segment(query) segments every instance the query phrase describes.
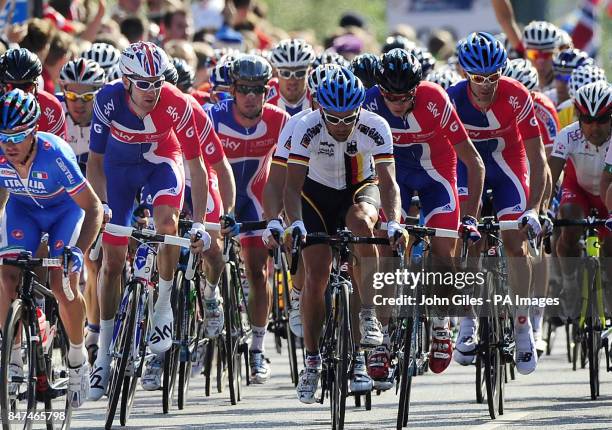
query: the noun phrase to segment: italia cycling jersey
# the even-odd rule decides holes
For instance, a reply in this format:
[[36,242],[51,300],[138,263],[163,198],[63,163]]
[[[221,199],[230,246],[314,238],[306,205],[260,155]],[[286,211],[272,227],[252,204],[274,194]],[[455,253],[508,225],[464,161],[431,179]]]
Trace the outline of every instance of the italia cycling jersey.
[[380,115],[389,123],[393,137],[397,181],[402,195],[403,210],[407,215],[413,192],[418,191],[420,196],[426,223],[433,227],[456,229],[459,215],[458,199],[456,185],[456,164],[457,158],[453,146],[469,139],[467,133],[461,122],[446,93],[439,85],[423,81],[417,86],[414,108],[403,117],[394,116],[387,106],[377,85],[368,91],[364,105],[365,108]]
[[256,126],[248,128],[239,124],[234,115],[234,100],[230,99],[218,103],[208,110],[210,118],[223,147],[224,152],[232,168],[236,184],[236,216],[239,221],[253,221],[261,219],[263,212],[263,190],[268,177],[271,159],[281,131],[290,116],[277,107],[266,103],[263,107],[262,117]]
[[544,94],[536,91],[531,93],[534,103],[534,109],[544,146],[551,149],[560,127],[559,120],[554,103]]
[[56,94],[56,96],[60,102],[62,108],[65,113],[66,135],[66,141],[73,150],[82,169],[85,167],[89,150],[90,128],[91,123],[85,126],[82,126],[75,123],[68,111],[63,94]]
[[358,184],[375,175],[374,165],[381,162],[393,162],[393,148],[391,131],[388,124],[381,116],[365,110],[361,111],[359,118],[351,134],[345,142],[338,142],[329,134],[318,109],[304,116],[295,127],[292,135],[290,152],[288,163],[300,164],[308,167],[308,178],[327,187],[338,190],[343,190]]
[[64,111],[58,99],[54,95],[43,90],[38,90],[37,95],[37,99],[39,103],[41,111],[41,115],[39,121],[39,131],[47,132],[66,139],[66,127]]
[[275,152],[273,156],[272,163],[286,167],[287,161],[289,157],[291,146],[291,140],[295,127],[305,115],[309,114],[313,110],[310,108],[303,110],[290,118],[282,129]]
[[281,95],[278,78],[273,78],[267,83],[270,87],[266,102],[267,103],[277,106],[292,116],[302,111],[311,107],[311,103],[307,89],[301,99],[295,103],[290,103]]
[[[494,100],[490,106],[484,111],[474,103],[467,79],[448,88],[449,96],[456,108],[457,112],[467,131],[469,136],[474,143],[485,164],[485,189],[492,189],[495,208],[500,219],[517,219],[526,209],[528,194],[527,178],[528,174],[524,141],[541,136],[534,110],[534,103],[528,90],[519,82],[507,77],[501,77],[498,83]],[[467,195],[467,172],[464,164],[458,162],[458,189],[460,197]]]

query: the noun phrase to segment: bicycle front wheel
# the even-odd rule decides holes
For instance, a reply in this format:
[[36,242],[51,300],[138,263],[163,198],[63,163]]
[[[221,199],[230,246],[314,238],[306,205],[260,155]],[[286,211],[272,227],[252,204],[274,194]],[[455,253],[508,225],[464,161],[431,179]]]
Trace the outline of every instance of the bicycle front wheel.
[[336,337],[336,366],[332,383],[333,384],[331,392],[332,426],[332,430],[342,430],[344,427],[344,423],[349,373],[352,352],[350,349],[350,335],[349,292],[347,284],[343,284],[337,294],[336,319],[335,323]]

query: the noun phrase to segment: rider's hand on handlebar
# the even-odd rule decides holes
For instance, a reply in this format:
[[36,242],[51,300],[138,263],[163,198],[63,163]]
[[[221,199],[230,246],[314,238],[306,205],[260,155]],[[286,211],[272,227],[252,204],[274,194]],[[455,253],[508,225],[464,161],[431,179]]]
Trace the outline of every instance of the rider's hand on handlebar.
[[478,224],[477,219],[469,215],[463,217],[459,230],[461,235],[466,234],[467,238],[470,242],[474,243],[478,242],[481,238],[481,234],[478,230]]
[[533,209],[529,209],[522,214],[520,218],[525,224],[521,230],[521,232],[525,234],[529,237],[528,230],[530,229],[534,236],[539,236],[542,232],[542,227],[539,221],[539,216],[537,212]]
[[407,230],[402,227],[397,221],[389,221],[387,224],[387,232],[391,247],[396,250],[399,249],[404,249],[407,247],[408,241],[409,236]]
[[211,244],[211,239],[210,235],[206,232],[203,224],[199,223],[193,223],[192,227],[189,233],[191,237],[191,245],[190,249],[192,253],[196,254],[200,254],[205,251],[209,249]]
[[269,221],[265,230],[263,233],[262,238],[263,242],[268,249],[273,249],[279,247],[282,236],[284,232],[284,229],[280,219],[273,219]]
[[76,245],[71,247],[66,247],[65,256],[68,256],[69,272],[72,273],[80,273],[83,267],[84,257],[83,253]]
[[550,210],[545,214],[541,214],[539,218],[540,218],[541,224],[543,229],[543,233],[545,237],[551,236],[553,233],[553,229],[554,225],[552,219],[549,215]]
[[304,224],[302,220],[295,220],[284,232],[284,241],[287,247],[290,248],[292,247],[293,237],[293,233],[296,228],[299,230],[302,242],[305,242],[307,233]]
[[226,236],[233,237],[238,235],[240,231],[240,224],[236,222],[235,216],[232,214],[229,214],[221,216],[220,221],[222,227],[221,231],[221,235]]

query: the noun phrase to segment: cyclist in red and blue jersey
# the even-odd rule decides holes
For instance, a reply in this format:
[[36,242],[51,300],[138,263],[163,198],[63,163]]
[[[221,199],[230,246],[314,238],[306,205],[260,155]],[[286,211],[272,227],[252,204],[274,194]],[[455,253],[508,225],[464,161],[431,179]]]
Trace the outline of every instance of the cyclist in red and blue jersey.
[[[3,256],[15,255],[24,250],[34,254],[40,245],[42,233],[49,233],[50,257],[62,256],[65,247],[71,247],[72,254],[71,261],[70,288],[75,297],[68,299],[63,289],[63,272],[54,268],[49,274],[51,288],[59,304],[60,316],[70,342],[67,358],[69,367],[68,384],[68,398],[73,408],[80,407],[87,397],[89,390],[89,366],[83,338],[83,328],[85,320],[85,303],[78,287],[79,277],[83,264],[83,250],[87,250],[91,245],[102,223],[102,208],[99,200],[82,174],[70,146],[59,137],[43,132],[38,132],[38,124],[41,116],[40,107],[34,95],[25,93],[19,89],[14,89],[0,97],[0,185],[4,195],[0,210],[4,212],[0,224],[0,248]],[[20,276],[18,268],[3,265],[0,269],[0,292],[5,299],[0,301],[0,322],[4,322],[11,302],[15,298]],[[8,374],[10,380],[24,379],[21,348],[13,348]],[[6,192],[10,193],[10,198],[6,201]]]
[[[364,107],[369,110],[382,116],[390,125],[394,142],[395,176],[400,188],[404,216],[408,214],[412,197],[415,190],[419,195],[425,223],[429,227],[458,230],[460,211],[456,180],[456,164],[458,156],[468,168],[470,188],[481,191],[484,179],[484,166],[446,93],[439,85],[422,80],[422,71],[420,63],[414,55],[401,48],[396,48],[382,55],[375,71],[376,86],[367,91]],[[452,354],[450,319],[446,318],[433,318],[433,325],[430,361],[430,367],[435,374],[444,371],[450,363]],[[451,266],[456,240],[452,238],[433,237],[431,241],[432,254],[440,258],[440,263],[447,267]],[[477,241],[476,217],[480,198],[480,191],[472,194],[461,225],[469,229]],[[377,361],[376,353],[371,355],[369,362]],[[379,352],[388,355],[383,346]]]
[[[97,94],[94,107],[87,172],[97,194],[110,207],[112,223],[126,226],[130,224],[135,198],[146,184],[151,194],[156,230],[163,234],[176,234],[178,217],[183,203],[184,181],[183,154],[191,173],[194,210],[194,232],[202,233],[204,248],[210,244],[210,237],[203,229],[208,191],[206,171],[203,164],[192,104],[189,97],[173,86],[164,82],[163,74],[169,61],[165,53],[153,43],[139,42],[131,45],[122,52],[120,63],[122,79],[108,84]],[[104,394],[109,376],[110,357],[108,350],[112,338],[113,320],[118,306],[121,278],[127,251],[127,238],[116,237],[105,233],[103,237],[103,258],[99,294],[101,315],[100,326],[99,351],[91,376],[91,398],[97,400]],[[152,320],[153,328],[149,343],[152,352],[159,355],[171,347],[173,319],[170,297],[174,272],[178,259],[177,249],[170,247],[161,247],[158,253],[159,292]]]
[[[235,221],[254,221],[263,220],[263,190],[267,180],[273,153],[281,131],[290,116],[277,107],[264,102],[269,88],[267,84],[272,74],[271,66],[264,58],[256,55],[244,55],[235,60],[231,67],[232,82],[230,91],[233,98],[221,101],[212,107],[208,112],[233,170],[236,186]],[[267,264],[268,252],[262,241],[263,230],[241,235],[242,253],[244,258],[246,273],[250,288],[249,305],[253,335],[250,352],[251,380],[256,383],[265,383],[270,375],[270,370],[263,354],[264,342],[271,300],[271,292],[267,284]],[[225,230],[223,234],[235,234],[237,224],[230,222],[231,227]]]
[[[468,78],[449,88],[448,93],[463,123],[485,164],[485,189],[492,189],[495,209],[499,220],[524,220],[527,224],[518,235],[513,231],[502,231],[504,250],[509,259],[510,286],[513,293],[522,297],[528,297],[531,274],[524,245],[527,229],[538,235],[542,232],[539,220],[539,210],[545,187],[548,172],[545,155],[531,96],[526,88],[515,80],[501,76],[501,70],[506,64],[507,54],[502,44],[487,32],[472,33],[458,45],[458,60]],[[515,306],[514,328],[516,339],[516,365],[519,373],[526,374],[535,371],[537,359],[528,306]],[[474,318],[466,317],[462,319],[454,356],[460,364],[470,364],[474,357],[476,327]],[[466,199],[470,192],[481,192],[468,189],[466,168],[460,163],[458,167],[458,185],[460,197]],[[529,174],[527,168],[528,161],[530,169]],[[462,213],[466,208],[462,204]]]

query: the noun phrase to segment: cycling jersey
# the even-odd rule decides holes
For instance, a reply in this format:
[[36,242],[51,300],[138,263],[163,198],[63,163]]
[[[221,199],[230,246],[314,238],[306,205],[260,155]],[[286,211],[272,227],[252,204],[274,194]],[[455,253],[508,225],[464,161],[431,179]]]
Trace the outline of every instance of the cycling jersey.
[[39,131],[47,132],[58,136],[66,140],[66,127],[64,111],[58,99],[54,95],[43,90],[37,90],[37,99],[39,103],[41,111],[41,115],[38,123]]
[[[112,218],[111,222],[126,226],[130,223],[134,199],[146,183],[153,198],[152,202],[154,206],[167,205],[180,209],[183,201],[184,179],[182,155],[189,160],[200,156],[200,144],[194,117],[191,98],[170,84],[163,84],[156,107],[141,119],[129,107],[129,96],[120,80],[104,86],[96,96],[91,129],[90,150],[99,154],[104,154],[104,167],[106,175],[108,204],[112,211]],[[127,243],[126,238],[118,238],[105,234],[105,240],[119,245]]]
[[272,161],[273,164],[277,164],[286,167],[291,147],[291,138],[294,131],[295,127],[303,117],[312,111],[312,109],[308,108],[296,114],[289,119],[281,132]]
[[343,142],[338,142],[329,134],[319,109],[304,116],[295,127],[292,137],[290,153],[288,163],[300,164],[308,167],[308,178],[327,187],[338,190],[348,189],[353,186],[361,183],[375,175],[374,165],[379,162],[393,162],[393,148],[391,131],[386,121],[380,116],[366,110],[361,110],[357,123],[348,139]]
[[[234,114],[234,100],[228,99],[213,106],[208,112],[216,132],[220,139],[225,154],[232,168],[236,184],[236,197],[235,214],[238,221],[255,221],[263,219],[263,190],[268,177],[270,164],[274,148],[279,138],[280,132],[290,116],[274,105],[264,104],[261,120],[253,127],[247,128],[240,125],[236,120]],[[262,245],[260,236],[261,232],[257,232],[253,241],[244,241],[248,245]]]
[[599,196],[600,192],[599,186],[602,172],[605,166],[606,153],[610,145],[612,138],[602,146],[598,147],[588,142],[581,131],[579,123],[575,122],[569,126],[562,129],[555,141],[551,156],[571,161],[576,173],[575,174],[579,187],[592,195]]
[[574,122],[578,120],[575,111],[575,107],[572,99],[568,99],[557,106],[557,110],[560,124],[560,128],[564,128],[568,126]]
[[210,102],[210,93],[206,91],[197,90],[194,90],[188,94],[190,95],[196,99],[199,105],[205,105],[205,104]]
[[34,254],[39,246],[42,232],[49,232],[49,243],[51,247],[51,256],[61,255],[64,245],[74,246],[79,235],[84,212],[71,198],[84,189],[87,183],[80,170],[74,154],[67,143],[60,138],[49,133],[37,132],[35,143],[37,150],[27,179],[21,179],[0,148],[0,184],[10,192],[10,197],[0,224],[0,247],[18,247],[30,251]]
[[456,164],[457,158],[453,146],[469,139],[467,134],[445,91],[439,85],[423,81],[417,86],[414,109],[402,118],[392,114],[386,105],[378,86],[371,88],[366,95],[365,108],[380,115],[389,123],[393,137],[396,172],[396,179],[400,187],[404,216],[408,214],[413,193],[417,191],[421,198],[423,213],[426,224],[432,227],[452,229],[458,227],[459,209],[456,182]]
[[[550,99],[554,106],[556,106],[559,104],[558,101],[557,89],[556,88],[552,88],[543,92],[544,95]],[[536,92],[540,93],[540,90]]]
[[66,141],[73,150],[77,158],[77,160],[83,172],[85,172],[86,163],[89,150],[90,128],[91,123],[85,126],[82,126],[75,123],[68,111],[63,94],[56,94],[56,96],[60,102],[62,108],[65,113],[66,132]]
[[554,104],[545,94],[535,91],[531,93],[533,100],[535,113],[543,143],[545,147],[552,147],[556,136],[560,128],[559,119]]
[[[492,189],[495,207],[499,220],[517,219],[526,209],[529,191],[527,183],[527,162],[524,141],[538,137],[540,133],[534,110],[534,103],[528,90],[519,82],[503,76],[498,82],[497,91],[493,102],[485,112],[476,105],[468,85],[468,81],[464,80],[449,88],[448,92],[460,118],[483,160],[485,165],[485,189]],[[464,199],[467,195],[467,168],[459,161],[457,171],[459,196]]]
[[273,78],[267,83],[270,87],[266,102],[267,103],[277,106],[292,116],[302,111],[311,107],[310,98],[307,89],[299,101],[295,103],[290,103],[281,95],[278,78]]

